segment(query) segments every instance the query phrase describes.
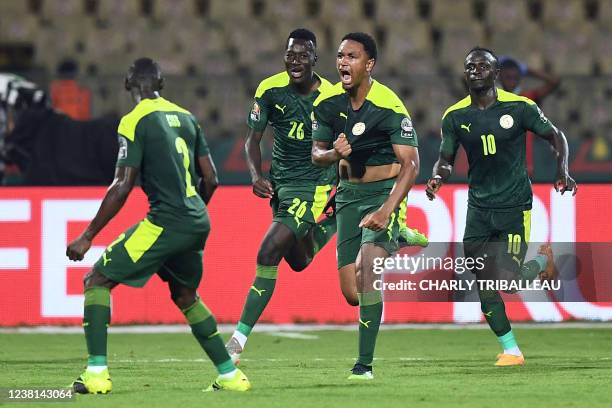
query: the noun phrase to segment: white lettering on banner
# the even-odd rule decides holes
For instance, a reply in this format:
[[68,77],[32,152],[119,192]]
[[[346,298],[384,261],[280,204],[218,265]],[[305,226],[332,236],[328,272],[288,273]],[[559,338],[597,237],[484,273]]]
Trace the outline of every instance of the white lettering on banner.
[[[551,188],[550,193],[550,217],[548,217],[546,207],[539,198],[535,197],[532,213],[532,230],[530,242],[556,242],[555,249],[557,260],[560,250],[564,253],[568,251],[575,254],[574,244],[576,227],[575,220],[575,198],[568,194],[563,196]],[[524,302],[525,307],[534,321],[563,321],[563,316],[547,292],[520,292],[519,295]],[[537,253],[537,246],[530,246],[526,259],[532,259]]]
[[30,221],[31,213],[31,206],[29,200],[0,200],[0,222],[25,222]]
[[25,269],[27,270],[29,265],[28,258],[29,253],[27,248],[0,248],[0,270],[10,270]]
[[41,286],[41,316],[46,317],[82,317],[83,303],[83,295],[67,295],[67,268],[71,266],[91,267],[106,248],[100,246],[92,247],[86,255],[83,261],[78,264],[68,260],[65,254],[67,243],[67,225],[69,221],[89,221],[94,217],[100,204],[101,200],[42,200],[42,233],[41,237],[42,257]]
[[[31,205],[29,200],[0,200],[0,222],[26,222],[30,221],[31,215]],[[10,248],[0,248],[0,270],[6,270],[27,269],[29,265],[29,253],[27,248],[19,247],[12,247]]]
[[[533,197],[531,220],[531,227],[530,242],[548,242],[549,238],[553,242],[573,241],[575,237],[575,199],[562,201],[563,197],[551,189],[551,208],[550,215],[541,199],[536,196]],[[546,299],[539,299],[540,302],[530,302],[525,300],[536,300],[533,296],[548,296],[542,293],[532,293],[528,294],[520,293],[525,305],[533,319],[537,321],[560,321],[564,319],[554,303],[546,303]],[[462,241],[464,232],[467,207],[467,189],[457,189],[454,194],[454,202],[455,240]],[[453,309],[454,321],[462,323],[481,321],[482,315],[479,302],[456,302]],[[537,252],[537,248],[530,246],[526,259],[533,257]],[[574,236],[570,236],[566,231],[574,231]],[[560,224],[564,228],[559,228]]]
[[462,242],[465,228],[468,205],[467,203],[468,199],[468,188],[457,188],[453,194],[453,198],[454,218],[454,242]]

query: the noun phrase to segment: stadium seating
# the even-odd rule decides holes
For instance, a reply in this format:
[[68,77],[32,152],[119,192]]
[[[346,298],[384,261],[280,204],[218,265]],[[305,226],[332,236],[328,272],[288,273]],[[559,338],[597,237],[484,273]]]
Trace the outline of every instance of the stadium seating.
[[[110,111],[123,112],[131,106],[121,92],[121,82],[127,66],[136,57],[148,55],[158,59],[169,78],[166,92],[180,103],[189,107],[211,126],[214,134],[230,133],[236,135],[236,128],[243,129],[244,116],[255,88],[260,80],[282,69],[282,50],[288,32],[297,27],[308,27],[318,35],[319,62],[315,70],[335,81],[335,53],[341,36],[350,31],[366,31],[375,34],[379,42],[379,60],[375,72],[377,79],[389,84],[405,98],[410,111],[420,119],[417,124],[421,134],[437,134],[440,112],[462,93],[460,79],[465,51],[477,44],[491,47],[500,54],[512,55],[533,66],[544,67],[564,77],[564,85],[556,98],[548,98],[543,107],[563,126],[582,128],[596,126],[595,133],[606,134],[605,121],[599,120],[602,106],[609,107],[610,95],[602,90],[592,103],[581,103],[579,81],[571,79],[576,76],[604,75],[612,76],[612,2],[601,0],[358,0],[343,2],[316,0],[173,0],[43,0],[39,2],[17,1],[0,1],[0,37],[2,43],[31,44],[35,47],[35,63],[47,71],[47,80],[51,79],[59,61],[68,56],[81,64],[81,78],[93,91],[93,115],[97,116]],[[584,123],[576,124],[570,119],[578,116]]]

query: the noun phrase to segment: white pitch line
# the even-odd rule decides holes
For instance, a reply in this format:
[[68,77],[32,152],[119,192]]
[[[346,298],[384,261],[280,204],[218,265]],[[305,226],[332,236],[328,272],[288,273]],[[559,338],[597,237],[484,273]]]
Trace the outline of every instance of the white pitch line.
[[[164,359],[119,359],[115,360],[109,357],[109,363],[130,363],[139,364],[162,363],[206,363],[211,361],[203,358],[189,359],[166,358]],[[301,361],[299,362],[310,361],[322,362],[329,361],[354,361],[355,357],[346,357],[342,358],[321,358],[297,359],[291,358],[240,358],[241,362],[290,362]],[[374,360],[381,361],[389,360],[390,361],[436,361],[440,359],[413,357],[407,357],[385,358],[374,357]]]
[[[254,329],[253,333],[288,332],[312,332],[337,330],[342,331],[356,331],[358,326],[354,324],[342,325],[323,325],[281,324],[277,325],[271,324],[259,324]],[[383,324],[380,330],[489,330],[487,323],[478,323],[476,324]],[[557,322],[553,323],[513,323],[513,328],[526,329],[612,329],[612,322]],[[108,332],[113,333],[143,334],[150,333],[190,333],[190,327],[185,325],[145,325],[123,326],[111,326]],[[0,334],[13,334],[17,333],[30,334],[84,334],[81,326],[29,326],[27,327],[0,327]],[[222,324],[217,327],[221,333],[232,333],[235,329],[235,324]]]

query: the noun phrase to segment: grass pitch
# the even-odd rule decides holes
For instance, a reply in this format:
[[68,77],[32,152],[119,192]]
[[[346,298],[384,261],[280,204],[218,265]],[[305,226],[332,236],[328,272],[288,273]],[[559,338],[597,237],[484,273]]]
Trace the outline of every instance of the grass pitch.
[[[214,369],[189,333],[153,334],[110,334],[109,339],[109,363],[115,390],[109,395],[79,395],[76,402],[43,404],[39,403],[0,404],[4,406],[135,407],[308,407],[445,407],[587,407],[609,406],[612,389],[612,328],[604,327],[588,329],[514,329],[527,364],[522,367],[499,368],[492,366],[500,347],[490,330],[428,330],[414,329],[382,331],[379,336],[374,367],[375,381],[355,384],[346,380],[356,354],[357,336],[355,331],[317,331],[305,333],[305,338],[280,337],[273,333],[254,333],[249,340],[241,367],[249,377],[254,387],[250,393],[219,392],[210,394],[201,392],[215,377]],[[75,334],[0,334],[0,387],[58,387],[67,385],[82,372],[86,359],[84,336]]]

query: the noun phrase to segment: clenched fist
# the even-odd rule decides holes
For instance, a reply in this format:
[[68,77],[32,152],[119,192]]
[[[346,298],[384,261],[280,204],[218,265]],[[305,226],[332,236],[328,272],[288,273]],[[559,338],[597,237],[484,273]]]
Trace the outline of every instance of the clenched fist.
[[338,137],[336,141],[334,143],[334,149],[338,154],[341,158],[346,158],[351,154],[352,150],[351,146],[348,141],[345,134],[341,133]]

